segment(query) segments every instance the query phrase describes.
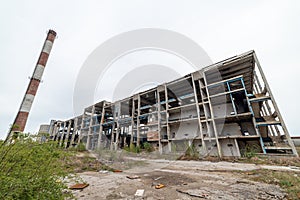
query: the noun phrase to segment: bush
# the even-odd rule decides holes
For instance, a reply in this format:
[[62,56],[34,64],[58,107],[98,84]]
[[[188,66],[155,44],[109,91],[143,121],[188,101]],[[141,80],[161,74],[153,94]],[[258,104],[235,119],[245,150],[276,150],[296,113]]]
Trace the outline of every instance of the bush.
[[187,146],[186,144],[187,148],[185,152],[185,156],[189,159],[198,159],[199,157],[199,153],[196,148],[194,144],[190,145],[187,144]]
[[70,153],[58,148],[56,144],[48,142],[41,144],[32,140],[28,137],[21,140],[16,139],[13,144],[0,144],[0,199],[64,199],[72,194],[63,193],[63,190],[67,188],[65,184],[61,180],[62,178],[67,176],[69,172],[65,164]]
[[130,152],[136,153],[140,153],[141,150],[139,146],[135,146],[135,145],[131,143],[129,146],[130,147],[124,147],[124,150]]
[[260,149],[259,151],[260,147],[257,145],[249,145],[247,144],[244,150],[244,151],[241,152],[243,157],[245,157],[249,159],[256,156],[257,154],[258,152],[259,154]]
[[148,152],[152,152],[153,150],[153,148],[151,144],[147,142],[143,143],[143,145],[144,149]]
[[76,148],[77,151],[82,152],[86,151],[86,147],[83,143],[79,143]]

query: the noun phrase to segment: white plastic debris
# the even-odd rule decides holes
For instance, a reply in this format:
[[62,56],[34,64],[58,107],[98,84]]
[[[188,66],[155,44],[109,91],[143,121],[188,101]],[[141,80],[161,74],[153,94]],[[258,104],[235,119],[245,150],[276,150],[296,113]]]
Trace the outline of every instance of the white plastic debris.
[[138,189],[135,194],[135,196],[142,197],[144,194],[144,189]]

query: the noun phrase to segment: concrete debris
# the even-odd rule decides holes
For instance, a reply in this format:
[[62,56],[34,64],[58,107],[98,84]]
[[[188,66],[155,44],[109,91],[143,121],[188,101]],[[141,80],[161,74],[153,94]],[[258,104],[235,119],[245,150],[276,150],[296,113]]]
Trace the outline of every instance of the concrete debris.
[[144,194],[144,189],[140,189],[136,190],[135,196],[142,197]]
[[106,170],[100,170],[99,173],[106,174],[110,172]]
[[180,193],[186,194],[192,197],[205,198],[207,198],[209,195],[206,193],[202,193],[201,189],[200,191],[196,190],[189,190],[185,191],[178,189],[175,190]]
[[160,177],[153,179],[156,180],[156,181],[162,178],[163,177]]
[[140,177],[136,175],[132,175],[134,176],[126,176],[126,178],[131,179],[139,179]]

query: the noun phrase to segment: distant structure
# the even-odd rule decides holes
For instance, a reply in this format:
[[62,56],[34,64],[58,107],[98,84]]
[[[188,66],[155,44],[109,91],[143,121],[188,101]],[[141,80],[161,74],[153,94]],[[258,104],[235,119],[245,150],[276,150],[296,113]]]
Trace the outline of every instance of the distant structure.
[[239,157],[251,152],[268,155],[284,155],[298,156],[296,150],[270,88],[254,51],[250,51],[243,54],[235,56],[214,64],[175,80],[112,103],[106,101],[102,101],[85,108],[82,115],[63,121],[52,121],[50,128],[50,138],[66,148],[77,145],[81,142],[85,144],[87,149],[107,149],[116,150],[133,146],[143,147],[146,143],[162,154],[174,153],[184,153],[189,146],[199,153],[199,157],[212,156],[227,157]]
[[49,30],[41,52],[39,58],[35,67],[35,69],[31,78],[25,94],[17,115],[10,130],[8,134],[7,139],[9,138],[12,132],[23,132],[25,128],[28,117],[33,101],[38,89],[43,73],[45,67],[55,39],[56,37],[56,32],[53,30]]
[[291,138],[293,141],[296,147],[300,147],[300,136],[293,136],[295,137],[291,137]]
[[38,134],[49,134],[50,129],[50,125],[48,124],[44,124],[40,125],[39,129]]

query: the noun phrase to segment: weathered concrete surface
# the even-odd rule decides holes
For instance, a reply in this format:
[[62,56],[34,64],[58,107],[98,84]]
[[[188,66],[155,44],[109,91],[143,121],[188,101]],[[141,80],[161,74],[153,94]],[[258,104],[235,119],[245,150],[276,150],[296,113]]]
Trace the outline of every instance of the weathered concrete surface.
[[[127,169],[120,173],[116,173],[104,171],[96,172],[87,172],[79,174],[90,186],[81,191],[74,191],[75,196],[79,199],[150,199],[183,199],[183,200],[204,198],[207,199],[286,199],[286,194],[279,186],[256,182],[245,179],[237,172],[261,169],[299,171],[299,169],[284,167],[224,162],[192,161],[179,161],[157,160],[134,158],[127,158],[125,162],[131,162],[131,168]],[[135,197],[134,195],[137,189],[145,189],[144,197]],[[158,184],[163,184],[167,187],[158,190],[153,187]],[[140,179],[129,179],[125,177],[129,175],[138,175]]]

